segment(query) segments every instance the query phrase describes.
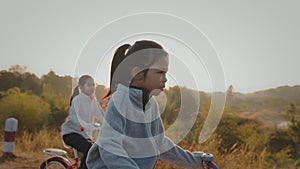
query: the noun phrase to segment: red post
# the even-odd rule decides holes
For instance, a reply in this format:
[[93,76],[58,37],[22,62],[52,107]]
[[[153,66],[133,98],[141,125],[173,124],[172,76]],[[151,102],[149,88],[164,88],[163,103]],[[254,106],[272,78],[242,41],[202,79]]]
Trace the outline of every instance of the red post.
[[1,159],[12,158],[10,157],[15,157],[13,153],[15,142],[15,137],[17,129],[17,125],[18,121],[14,118],[8,118],[10,119],[6,119],[5,126],[4,140],[3,149],[3,155]]

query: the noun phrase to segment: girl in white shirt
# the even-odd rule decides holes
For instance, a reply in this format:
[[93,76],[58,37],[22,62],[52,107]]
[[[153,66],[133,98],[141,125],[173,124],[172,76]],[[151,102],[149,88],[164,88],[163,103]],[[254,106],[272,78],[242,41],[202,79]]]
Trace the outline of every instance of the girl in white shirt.
[[103,121],[103,111],[100,106],[94,95],[95,91],[95,86],[94,79],[88,75],[84,75],[79,78],[79,82],[78,86],[74,89],[73,94],[71,98],[71,103],[70,113],[66,120],[62,125],[62,135],[64,143],[74,148],[83,153],[80,164],[79,169],[83,169],[87,168],[85,163],[87,154],[89,150],[92,145],[92,132],[95,128],[93,122],[96,118],[101,124]]

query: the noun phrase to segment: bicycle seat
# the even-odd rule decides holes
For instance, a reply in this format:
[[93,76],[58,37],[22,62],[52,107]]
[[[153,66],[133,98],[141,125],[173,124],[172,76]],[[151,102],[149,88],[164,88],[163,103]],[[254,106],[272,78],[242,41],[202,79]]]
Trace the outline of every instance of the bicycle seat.
[[47,154],[54,155],[62,156],[67,154],[67,152],[63,150],[54,148],[48,148],[44,150],[43,149],[43,153],[49,155]]

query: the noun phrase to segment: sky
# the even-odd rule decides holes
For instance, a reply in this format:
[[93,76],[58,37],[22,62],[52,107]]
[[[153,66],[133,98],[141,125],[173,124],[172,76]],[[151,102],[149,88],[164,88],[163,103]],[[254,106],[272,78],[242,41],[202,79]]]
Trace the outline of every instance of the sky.
[[[53,0],[49,1],[29,0],[0,0],[0,54],[1,58],[0,69],[6,69],[11,65],[18,64],[29,67],[31,71],[40,76],[54,70],[57,75],[74,75],[78,61],[82,60],[82,54],[93,38],[106,27],[112,25],[112,22],[128,16],[145,13],[159,13],[177,18],[182,22],[191,24],[204,35],[204,41],[214,49],[222,70],[220,77],[224,76],[224,86],[233,85],[235,90],[239,92],[251,92],[286,85],[300,85],[300,79],[298,75],[300,71],[300,52],[299,48],[300,40],[300,1],[295,0],[283,1],[275,0],[249,1],[184,1],[180,2],[155,0],[149,1],[103,1]],[[171,86],[176,83],[189,87],[189,78],[184,78],[186,74],[185,69],[192,76],[201,91],[211,90],[213,82],[209,82],[211,77],[211,70],[207,70],[205,62],[191,60],[193,53],[181,43],[171,38],[157,34],[149,36],[143,34],[123,39],[113,44],[106,54],[99,54],[105,57],[95,75],[96,81],[101,84],[108,85],[110,60],[114,49],[119,43],[128,42],[134,42],[135,39],[150,38],[158,40],[170,53],[175,55],[174,59],[170,58],[170,72],[168,85]],[[116,28],[121,36],[124,30],[147,21],[124,24]],[[159,21],[152,23],[163,30],[166,26]],[[99,40],[99,46],[104,41],[109,42],[109,36]],[[182,29],[182,33],[191,34],[188,30]],[[169,28],[171,32],[181,26],[173,28]],[[185,65],[182,69],[179,65]]]

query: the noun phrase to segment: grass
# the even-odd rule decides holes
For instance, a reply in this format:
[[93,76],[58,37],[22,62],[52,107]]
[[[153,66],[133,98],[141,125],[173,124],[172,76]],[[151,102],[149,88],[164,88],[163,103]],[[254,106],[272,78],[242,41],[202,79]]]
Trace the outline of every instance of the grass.
[[56,148],[62,148],[63,150],[63,145],[61,136],[59,131],[55,129],[50,129],[46,127],[37,132],[31,133],[30,133],[25,130],[26,131],[21,132],[19,136],[17,136],[16,141],[16,151],[27,152],[41,152],[44,150],[43,149],[51,147]]
[[[13,153],[18,158],[4,160],[6,161],[2,163],[0,163],[0,168],[2,169],[23,168],[29,169],[34,168],[38,168],[38,167],[45,159],[46,158],[43,153],[43,149],[50,147],[59,148],[63,148],[62,140],[60,134],[59,130],[49,129],[45,127],[38,132],[31,133],[27,131],[17,131],[15,145]],[[3,134],[0,134],[0,139],[3,140]],[[0,149],[3,150],[3,144],[1,144]]]
[[[238,169],[250,169],[254,168],[258,169],[273,168],[295,168],[295,161],[291,161],[288,163],[281,156],[274,160],[279,160],[283,161],[281,165],[276,164],[269,164],[268,159],[269,155],[267,151],[256,152],[248,146],[242,145],[235,145],[227,151],[220,153],[218,150],[218,143],[219,145],[218,137],[202,144],[195,143],[189,144],[184,140],[178,144],[185,149],[192,151],[199,151],[208,152],[214,154],[216,158],[215,161],[221,169],[229,169],[233,168]],[[16,139],[15,150],[15,154],[21,158],[10,163],[0,164],[0,168],[5,168],[5,166],[11,167],[15,165],[24,166],[24,160],[27,161],[27,168],[36,168],[40,164],[44,157],[42,151],[43,149],[51,147],[56,148],[60,148],[64,149],[61,137],[60,131],[55,129],[50,129],[46,127],[37,132],[33,133],[26,132],[28,131],[19,132]],[[158,164],[157,169],[173,169],[177,167],[162,160],[160,160]],[[282,151],[284,158],[287,158],[288,150],[287,153]],[[3,139],[3,135],[0,135],[0,139],[4,140]],[[35,158],[41,158],[38,160],[32,160]],[[296,169],[300,169],[300,167],[296,167]],[[2,150],[2,144],[0,147]]]

